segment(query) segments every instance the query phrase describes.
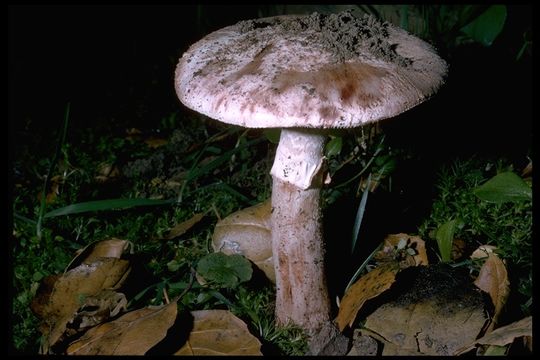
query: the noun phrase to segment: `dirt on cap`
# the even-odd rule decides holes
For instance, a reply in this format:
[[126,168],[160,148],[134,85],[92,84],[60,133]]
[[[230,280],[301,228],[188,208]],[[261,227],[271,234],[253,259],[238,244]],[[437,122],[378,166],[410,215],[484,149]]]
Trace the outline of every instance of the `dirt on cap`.
[[349,10],[340,13],[327,15],[316,13],[307,16],[289,17],[280,17],[242,21],[237,24],[240,33],[246,33],[271,26],[275,29],[273,36],[278,37],[293,33],[302,33],[310,30],[319,33],[318,40],[326,50],[334,54],[338,61],[342,62],[355,57],[367,51],[377,58],[403,66],[411,65],[412,61],[399,55],[395,50],[398,45],[389,42],[388,29],[391,25],[386,22],[381,22],[369,15],[359,18],[355,17]]

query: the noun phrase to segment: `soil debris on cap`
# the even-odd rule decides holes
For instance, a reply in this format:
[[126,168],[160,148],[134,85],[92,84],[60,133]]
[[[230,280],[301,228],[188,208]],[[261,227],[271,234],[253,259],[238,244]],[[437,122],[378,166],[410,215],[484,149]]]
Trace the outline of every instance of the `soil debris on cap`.
[[335,14],[320,14],[315,12],[308,16],[276,19],[272,21],[265,19],[260,19],[243,21],[237,24],[240,33],[244,33],[274,25],[276,32],[275,36],[279,37],[281,33],[302,32],[311,31],[318,32],[322,35],[318,39],[326,50],[332,53],[342,62],[359,56],[367,51],[375,57],[404,66],[410,65],[412,61],[399,55],[396,51],[397,44],[391,44],[388,40],[388,22],[381,22],[367,14],[360,18],[355,17],[350,10]]

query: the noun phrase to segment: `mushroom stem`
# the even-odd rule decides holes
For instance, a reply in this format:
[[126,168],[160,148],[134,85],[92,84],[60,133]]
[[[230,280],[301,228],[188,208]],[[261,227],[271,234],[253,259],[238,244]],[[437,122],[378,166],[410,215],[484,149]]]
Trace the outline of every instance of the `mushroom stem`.
[[322,235],[320,199],[320,192],[322,185],[322,176],[323,152],[325,136],[306,129],[283,129],[274,164],[271,173],[273,177],[272,204],[272,241],[276,281],[276,314],[277,322],[283,324],[292,322],[300,326],[310,335],[314,334],[330,321],[330,303],[327,289],[324,262],[324,247]]

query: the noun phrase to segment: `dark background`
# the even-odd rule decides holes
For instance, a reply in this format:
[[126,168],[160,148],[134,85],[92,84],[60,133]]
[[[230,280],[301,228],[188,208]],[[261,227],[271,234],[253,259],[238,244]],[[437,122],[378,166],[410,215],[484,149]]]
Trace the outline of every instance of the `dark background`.
[[90,126],[101,117],[131,117],[134,127],[144,117],[147,124],[180,106],[174,94],[173,77],[175,64],[185,49],[203,35],[202,31],[210,31],[245,18],[257,17],[255,6],[213,7],[200,15],[202,19],[198,22],[196,5],[174,6],[14,6],[9,8],[9,76],[10,114],[17,130],[23,118],[31,118],[36,130],[59,126],[66,102],[72,101],[72,126]]
[[[44,136],[60,126],[67,101],[72,102],[71,127],[98,127],[100,122],[115,121],[122,125],[153,128],[161,117],[183,108],[174,94],[173,75],[177,60],[188,46],[209,32],[243,19],[256,18],[264,6],[253,5],[105,6],[30,5],[9,7],[9,109],[12,144],[34,140],[37,135]],[[519,62],[514,59],[523,43],[523,32],[532,26],[532,6],[508,6],[508,17],[503,31],[490,48],[476,44],[462,46],[451,53],[439,52],[451,64],[447,83],[433,99],[395,119],[388,121],[388,132],[395,131],[399,135],[391,137],[396,145],[413,145],[419,154],[440,159],[477,153],[521,157],[528,151],[532,142],[532,56],[526,54]]]

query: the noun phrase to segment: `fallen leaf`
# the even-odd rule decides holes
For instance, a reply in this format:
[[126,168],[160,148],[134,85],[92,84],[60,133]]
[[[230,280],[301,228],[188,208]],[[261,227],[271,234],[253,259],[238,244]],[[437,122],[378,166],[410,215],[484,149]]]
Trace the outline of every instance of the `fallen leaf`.
[[[59,194],[60,185],[64,183],[64,177],[61,175],[54,175],[50,180],[49,188],[47,193],[46,196],[46,204],[52,204],[56,199]],[[39,192],[38,197],[37,197],[39,202],[40,202],[43,195],[43,192]]]
[[[400,260],[402,264],[402,268],[410,266],[428,265],[429,264],[424,240],[417,236],[412,236],[402,233],[397,234],[390,234],[384,239],[383,248],[375,254],[374,258],[379,262]],[[409,254],[406,250],[411,249],[414,255]],[[399,246],[403,246],[402,248],[398,249]]]
[[150,349],[162,340],[167,334],[167,330],[174,324],[177,314],[177,302],[171,302],[170,304],[158,307],[148,307],[128,313],[114,321],[102,324],[89,330],[78,340],[69,345],[67,351],[67,355],[143,355]]
[[101,183],[104,183],[111,180],[118,178],[120,174],[120,170],[116,164],[107,163],[103,163],[99,164],[97,170],[97,175],[93,178],[97,181]]
[[482,295],[472,285],[466,272],[461,273],[448,267],[423,267],[403,271],[396,281],[395,286],[404,289],[395,299],[381,306],[368,316],[364,324],[365,330],[369,331],[380,341],[385,344],[382,355],[451,355],[465,344],[469,343],[476,338],[486,323],[485,308]]
[[201,221],[204,216],[204,213],[197,213],[189,219],[181,223],[176,225],[173,228],[172,227],[164,238],[166,240],[170,240],[176,237],[178,237],[184,234],[185,233],[200,221]]
[[264,202],[233,213],[217,223],[213,234],[212,245],[215,252],[220,251],[228,255],[235,254],[239,254],[244,256],[253,262],[257,267],[261,269],[270,280],[275,283],[275,274],[272,250],[271,227],[270,221],[271,213],[271,201],[269,199]]
[[74,259],[70,262],[66,268],[66,271],[70,270],[83,263],[90,264],[96,260],[103,257],[120,259],[126,251],[132,251],[132,244],[128,241],[115,238],[111,238],[111,239],[94,242],[88,245],[84,248],[78,251],[78,252]]
[[161,146],[166,145],[168,142],[168,140],[164,138],[154,137],[156,136],[151,136],[147,138],[143,141],[151,148],[157,148]]
[[130,128],[125,130],[126,136],[127,134],[126,139],[132,139],[133,137],[137,138],[138,136],[139,138],[142,133],[142,131],[136,128]]
[[194,324],[188,340],[185,345],[176,352],[175,355],[263,355],[260,351],[261,344],[258,339],[249,333],[247,326],[243,321],[235,316],[231,312],[224,310],[202,310],[190,312],[194,318]]
[[[402,346],[396,345],[390,342],[388,342],[383,339],[384,340],[379,340],[383,345],[383,351],[380,353],[385,355],[383,356],[417,356],[422,355],[415,349],[403,348]],[[372,335],[374,338],[378,338],[376,336]]]
[[67,325],[74,317],[86,297],[98,295],[103,289],[113,289],[120,286],[129,272],[129,261],[115,258],[101,258],[90,264],[82,264],[68,271],[58,278],[49,292],[39,292],[39,297],[35,298],[39,314],[43,322],[41,328],[44,338],[42,352],[47,353],[51,347],[62,337]]
[[78,330],[98,325],[117,315],[127,307],[127,300],[124,294],[107,289],[94,296],[86,297],[84,302],[75,315],[71,323],[76,324]]
[[41,281],[34,297],[32,301],[30,306],[35,315],[43,319],[48,315],[49,310],[48,306],[49,300],[55,284],[61,275],[56,274],[44,277]]
[[532,353],[532,335],[530,336],[525,336],[524,339],[524,343],[528,350]]
[[455,261],[460,259],[464,256],[467,246],[466,247],[466,242],[464,240],[455,238],[453,241],[452,245],[452,249],[451,256],[452,260]]
[[84,261],[86,263],[91,263],[98,259],[102,257],[113,258],[121,258],[127,250],[132,248],[130,241],[113,238],[112,239],[101,241],[95,244],[92,251]]
[[523,337],[532,337],[532,316],[530,316],[494,330],[481,338],[474,341],[456,352],[456,355],[460,355],[469,351],[478,345],[487,345],[504,346],[512,343],[516,338]]
[[533,166],[532,161],[530,160],[526,167],[522,170],[521,177],[523,178],[527,178],[532,176]]
[[497,322],[499,316],[508,298],[510,291],[508,275],[504,262],[493,252],[494,247],[487,247],[483,246],[476,250],[471,257],[474,258],[479,258],[488,256],[480,270],[479,274],[474,283],[478,288],[489,294],[495,308],[491,323],[486,331],[489,332],[493,329]]
[[399,265],[394,262],[390,262],[382,264],[362,277],[351,286],[341,301],[338,315],[336,319],[340,332],[348,325],[352,325],[358,312],[366,301],[375,297],[390,288],[399,270]]
[[470,255],[471,259],[479,259],[486,258],[492,253],[496,250],[496,247],[492,245],[481,245]]

